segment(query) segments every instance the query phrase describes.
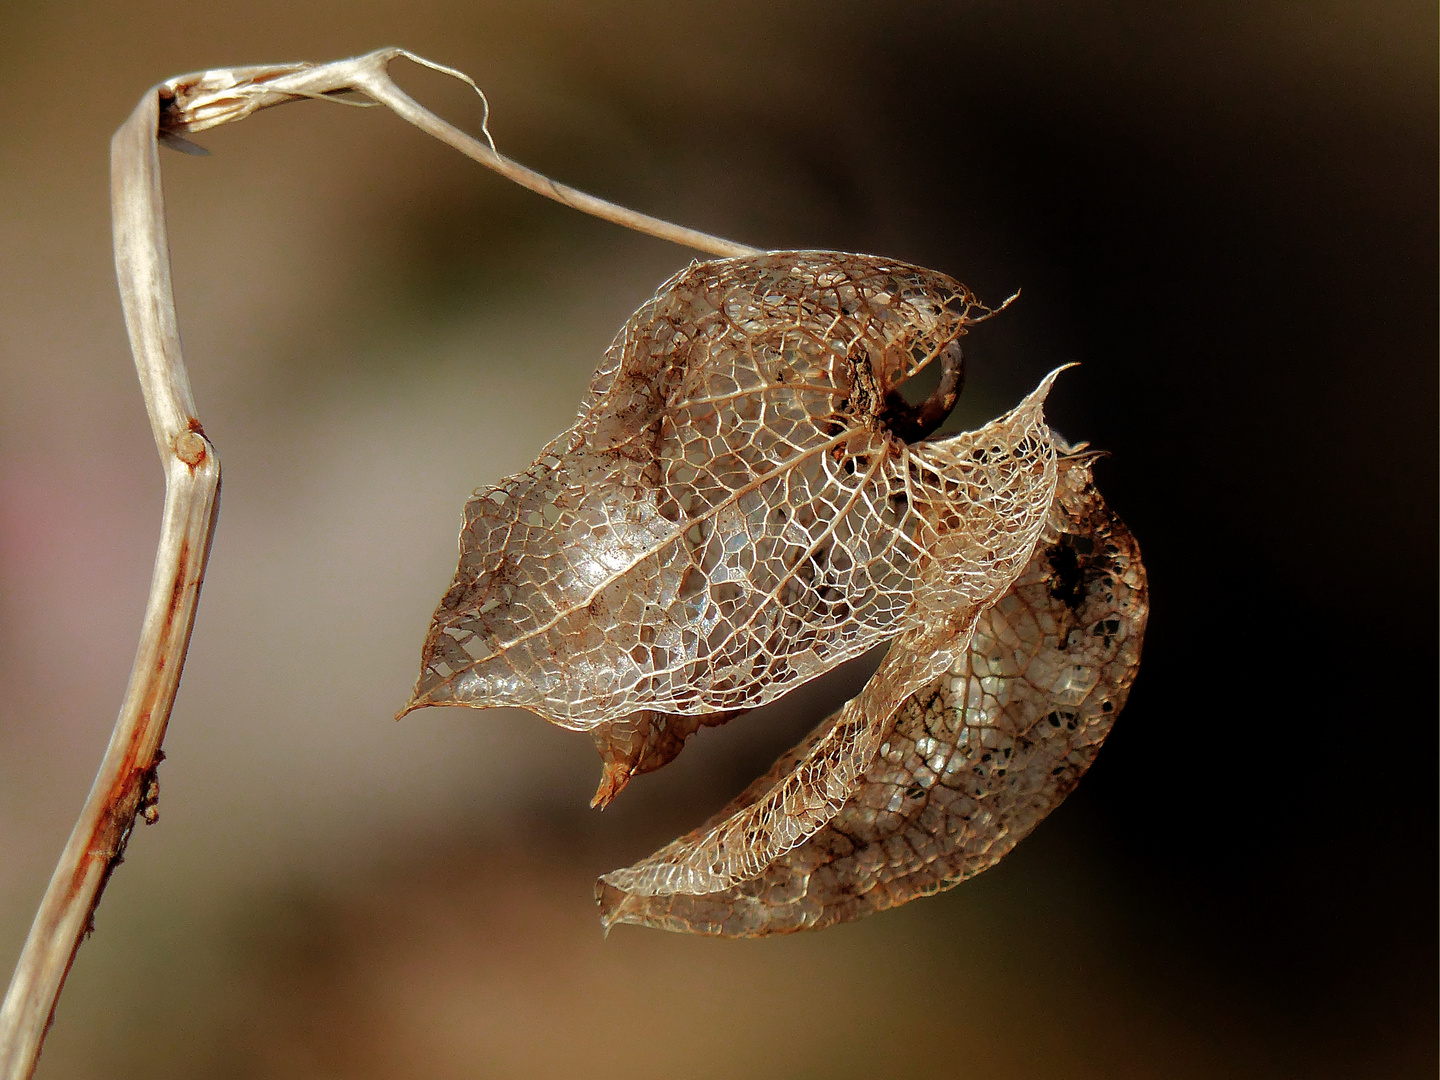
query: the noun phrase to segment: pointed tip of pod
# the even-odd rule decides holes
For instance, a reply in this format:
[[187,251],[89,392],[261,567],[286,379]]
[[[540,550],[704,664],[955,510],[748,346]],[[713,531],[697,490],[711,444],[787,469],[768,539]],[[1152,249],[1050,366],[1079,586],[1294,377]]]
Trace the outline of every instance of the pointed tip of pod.
[[608,883],[603,876],[595,881],[595,899],[599,912],[603,933],[606,938],[617,924],[633,921],[626,917],[626,909],[633,901],[629,893]]
[[1030,396],[1032,398],[1038,397],[1044,400],[1060,374],[1065,371],[1080,366],[1079,361],[1073,361],[1055,368],[1047,374]]
[[434,703],[412,694],[405,705],[395,714],[394,719],[398,722],[408,715],[413,712],[433,705]]

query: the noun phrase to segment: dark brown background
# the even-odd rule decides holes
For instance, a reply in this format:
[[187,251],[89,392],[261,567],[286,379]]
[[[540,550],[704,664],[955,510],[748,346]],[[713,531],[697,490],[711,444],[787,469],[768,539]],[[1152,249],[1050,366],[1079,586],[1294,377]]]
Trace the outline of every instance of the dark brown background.
[[[153,555],[162,484],[129,361],[109,263],[107,140],[148,83],[184,70],[270,60],[331,59],[393,42],[470,72],[489,92],[500,149],[559,178],[654,213],[757,244],[875,251],[946,270],[995,300],[1022,286],[1019,304],[972,336],[961,422],[976,424],[1012,403],[1050,367],[1080,359],[1052,397],[1056,427],[1114,452],[1099,481],[1145,547],[1154,607],[1141,676],[1117,731],[1079,792],[1001,867],[949,894],[821,935],[735,944],[623,929],[602,941],[589,899],[594,875],[644,854],[721,803],[864,675],[852,670],[798,702],[702,735],[675,767],[636,783],[603,817],[584,808],[599,768],[587,743],[523,714],[433,711],[390,722],[410,686],[426,618],[453,570],[454,532],[468,490],[522,466],[567,420],[613,330],[689,254],[579,217],[504,184],[380,112],[297,104],[202,137],[213,158],[165,157],[181,318],[201,414],[225,461],[225,507],[162,776],[161,825],[138,833],[71,976],[39,1077],[517,1076],[1430,1077],[1436,1063],[1436,10],[1428,3],[631,3],[11,4],[0,13],[0,958],[9,965],[99,759],[128,669]],[[477,124],[475,99],[433,74],[396,68],[404,84],[460,123]]]

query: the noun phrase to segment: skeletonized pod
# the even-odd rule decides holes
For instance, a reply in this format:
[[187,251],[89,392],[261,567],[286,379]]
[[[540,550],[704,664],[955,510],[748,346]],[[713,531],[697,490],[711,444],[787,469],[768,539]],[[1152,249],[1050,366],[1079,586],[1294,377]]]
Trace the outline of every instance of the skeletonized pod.
[[[746,937],[813,929],[856,918],[952,887],[996,863],[1072,790],[1093,760],[1122,707],[1138,668],[1149,600],[1138,545],[1093,487],[1088,456],[1063,460],[1056,499],[1030,563],[1002,598],[978,616],[966,648],[955,664],[905,701],[890,732],[839,811],[810,838],[777,856],[749,879],[707,894],[627,891],[625,870],[604,876],[596,887],[604,924],[633,923],[677,931]],[[676,845],[692,844],[758,804],[844,721],[844,710],[829,718],[734,801]]]
[[754,708],[925,620],[916,594],[953,606],[949,592],[986,598],[1009,583],[1027,559],[1053,495],[1055,448],[1041,411],[1050,379],[1011,413],[976,432],[909,445],[888,426],[898,385],[949,350],[968,325],[990,314],[963,286],[943,274],[876,257],[824,252],[778,252],[693,265],[668,282],[624,327],[598,371],[574,426],[548,445],[531,468],[475,495],[466,508],[458,571],[431,624],[410,709],[431,705],[520,706],[564,727],[585,731],[647,710],[696,718]]

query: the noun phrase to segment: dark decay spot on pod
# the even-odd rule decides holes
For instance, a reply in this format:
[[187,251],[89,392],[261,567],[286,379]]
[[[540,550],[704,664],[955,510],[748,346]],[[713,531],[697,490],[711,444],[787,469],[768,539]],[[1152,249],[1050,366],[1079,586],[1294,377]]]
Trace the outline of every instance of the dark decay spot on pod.
[[845,358],[850,370],[850,394],[845,403],[848,410],[858,417],[867,418],[878,412],[878,392],[870,358],[862,345],[857,345],[850,355]]
[[1083,572],[1080,562],[1080,557],[1072,543],[1070,536],[1066,535],[1048,554],[1051,566],[1054,571],[1054,582],[1050,589],[1050,597],[1062,603],[1073,612],[1078,608],[1082,597]]

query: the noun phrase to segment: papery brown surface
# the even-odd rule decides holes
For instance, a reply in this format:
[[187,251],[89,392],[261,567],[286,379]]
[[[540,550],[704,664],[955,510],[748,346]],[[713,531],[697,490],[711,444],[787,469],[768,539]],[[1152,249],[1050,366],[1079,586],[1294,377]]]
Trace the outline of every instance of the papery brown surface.
[[[1088,458],[1063,459],[1056,501],[1030,563],[999,602],[980,613],[968,635],[953,627],[951,638],[964,637],[966,646],[955,663],[904,702],[893,728],[838,811],[813,837],[774,858],[749,880],[701,896],[674,891],[645,894],[627,888],[634,870],[605,874],[596,891],[606,928],[620,922],[722,936],[760,936],[828,926],[949,888],[997,862],[1072,790],[1093,760],[1125,700],[1138,668],[1148,606],[1147,583],[1137,544],[1094,489]],[[694,846],[765,801],[808,755],[844,729],[863,694],[825,722],[716,816],[670,848]]]
[[[646,711],[700,718],[757,707],[894,635],[990,602],[1024,566],[1053,495],[1055,450],[1040,410],[1053,375],[1019,407],[976,432],[908,445],[885,426],[885,408],[895,389],[988,313],[963,286],[942,274],[875,257],[823,252],[778,252],[693,265],[669,281],[625,326],[597,372],[575,425],[548,445],[530,469],[476,495],[466,508],[457,576],[434,616],[410,708],[441,704],[522,706],[559,725],[584,731]],[[620,759],[597,799],[632,765],[622,747],[607,754]]]
[[696,717],[644,709],[617,721],[604,721],[589,731],[602,758],[602,778],[590,805],[603,808],[625,787],[633,776],[650,772],[667,764],[679,754],[688,739],[702,727],[722,725],[737,716],[739,711],[717,713]]

